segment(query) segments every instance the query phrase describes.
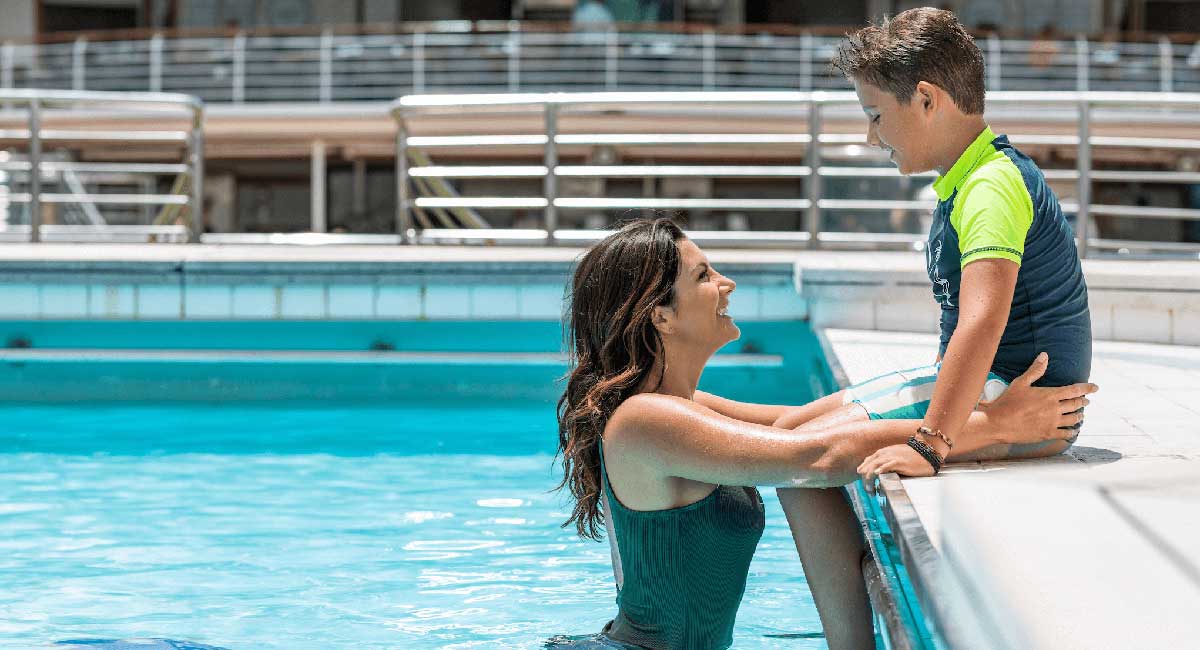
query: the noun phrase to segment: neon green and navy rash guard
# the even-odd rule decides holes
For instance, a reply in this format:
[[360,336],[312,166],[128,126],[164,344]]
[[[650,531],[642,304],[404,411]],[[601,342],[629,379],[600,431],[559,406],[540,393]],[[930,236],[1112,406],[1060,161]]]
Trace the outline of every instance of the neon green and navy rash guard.
[[1091,330],[1086,287],[1071,228],[1063,216],[1058,200],[1034,162],[986,126],[946,174],[936,179],[933,186],[938,196],[926,250],[928,273],[941,309],[940,352],[942,356],[957,325],[961,271],[969,262],[987,258],[1009,259],[1020,265],[1010,313],[991,371],[1010,382],[1027,368],[1039,352],[1048,352],[1051,364],[1039,385],[1064,385],[1087,380],[1090,373]]

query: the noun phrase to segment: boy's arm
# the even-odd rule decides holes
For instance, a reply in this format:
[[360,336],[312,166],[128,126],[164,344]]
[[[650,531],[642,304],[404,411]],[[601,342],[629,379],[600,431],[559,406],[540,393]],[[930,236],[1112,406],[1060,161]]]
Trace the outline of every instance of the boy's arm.
[[[958,323],[947,347],[923,425],[934,431],[940,431],[952,440],[958,436],[979,399],[1007,321],[1020,265],[1008,259],[996,258],[982,258],[969,263],[962,269]],[[942,440],[925,438],[944,458],[949,450]]]
[[[959,235],[961,273],[957,324],[945,351],[933,395],[923,425],[953,439],[959,433],[978,400],[1007,322],[1024,250],[1024,243],[1033,220],[1033,206],[1020,172],[1012,164],[995,164],[982,167],[962,185],[958,206],[951,216],[951,225]],[[929,441],[945,458],[945,442]]]

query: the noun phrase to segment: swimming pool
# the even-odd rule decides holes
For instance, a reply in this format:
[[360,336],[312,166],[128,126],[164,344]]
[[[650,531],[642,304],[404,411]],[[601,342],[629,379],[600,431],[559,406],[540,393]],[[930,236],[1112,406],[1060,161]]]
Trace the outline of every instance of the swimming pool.
[[[519,355],[448,365],[437,358],[392,356],[390,363],[262,356],[262,347],[295,349],[293,328],[322,328],[324,347],[348,352],[380,334],[354,325],[214,323],[188,340],[205,341],[220,354],[123,358],[130,341],[155,350],[159,324],[107,323],[88,331],[93,350],[109,350],[105,359],[82,354],[7,360],[0,369],[0,382],[28,398],[0,404],[5,426],[0,436],[0,582],[0,645],[44,648],[62,640],[164,637],[228,648],[539,648],[550,636],[594,634],[616,611],[607,544],[581,541],[559,525],[568,512],[555,486],[553,379],[565,369],[549,355],[558,323],[408,323],[395,341],[432,340],[455,328],[459,348],[506,350]],[[768,527],[756,554],[735,635],[735,648],[823,648],[818,619],[779,506],[767,489]],[[745,323],[744,334],[705,375],[702,388],[748,399],[803,401],[827,381],[811,331],[801,321]],[[319,400],[282,400],[278,386],[300,386],[322,395],[330,382],[349,382],[353,389]],[[19,323],[31,340],[51,349],[61,329],[56,323]],[[75,402],[34,397],[61,393],[62,385],[75,391]],[[205,400],[202,377],[223,377]],[[157,385],[181,399],[152,400]]]

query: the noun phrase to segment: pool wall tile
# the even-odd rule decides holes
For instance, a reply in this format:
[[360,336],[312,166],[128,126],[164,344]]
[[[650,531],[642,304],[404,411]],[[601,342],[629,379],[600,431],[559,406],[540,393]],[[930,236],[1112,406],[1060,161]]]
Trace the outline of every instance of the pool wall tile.
[[729,314],[736,320],[762,320],[762,288],[754,286],[739,285],[729,298],[730,306]]
[[1093,339],[1106,340],[1113,338],[1113,306],[1110,304],[1089,304],[1089,310],[1091,318]]
[[133,317],[137,314],[136,297],[136,290],[134,285],[116,285],[94,284],[89,287],[89,316],[93,318],[128,319]]
[[65,318],[72,319],[88,317],[88,286],[81,284],[72,285],[68,284],[56,285],[45,284],[39,288],[39,315],[43,318]]
[[1172,343],[1186,345],[1200,345],[1200,308],[1186,307],[1172,311],[1172,327],[1173,339]]
[[184,287],[184,308],[185,318],[192,319],[219,318],[228,318],[232,316],[232,294],[230,285],[214,284],[201,284]]
[[425,286],[422,314],[427,318],[435,319],[468,318],[471,313],[471,298],[469,286],[430,283]]
[[537,319],[560,318],[562,313],[564,294],[564,287],[560,285],[530,285],[518,287],[518,316],[523,319]]
[[804,319],[808,314],[806,302],[791,286],[770,286],[761,289],[761,306],[759,312],[761,318],[768,319]]
[[300,284],[298,285],[287,285],[277,288],[279,296],[279,317],[286,319],[316,319],[325,318],[327,314],[327,286],[316,284]]
[[38,318],[39,313],[39,294],[37,285],[29,284],[7,284],[0,284],[0,317]]
[[331,318],[349,319],[354,318],[371,318],[375,317],[376,288],[371,285],[335,285],[327,285],[328,299],[328,313]]
[[414,319],[421,317],[421,287],[417,285],[408,285],[388,284],[379,286],[375,299],[375,317],[383,319]]
[[844,301],[823,300],[811,302],[810,315],[811,321],[815,327],[826,327],[856,329],[875,329],[875,304],[871,301]]
[[275,287],[270,285],[251,285],[247,286],[235,286],[232,290],[232,310],[234,318],[247,319],[273,319],[277,317],[279,312],[277,291]]
[[1113,338],[1117,340],[1137,341],[1159,343],[1171,343],[1171,312],[1121,305],[1114,305],[1113,310]]
[[135,291],[135,317],[141,319],[178,319],[182,317],[183,311],[183,295],[179,286],[170,284],[138,284]]
[[514,318],[519,315],[518,302],[518,289],[514,287],[492,286],[473,286],[471,290],[471,318]]

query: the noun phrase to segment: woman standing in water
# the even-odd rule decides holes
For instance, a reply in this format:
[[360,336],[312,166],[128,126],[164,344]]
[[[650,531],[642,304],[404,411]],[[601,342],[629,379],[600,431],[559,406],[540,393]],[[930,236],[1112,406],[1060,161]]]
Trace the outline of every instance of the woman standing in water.
[[[570,520],[581,536],[599,539],[599,526],[607,527],[618,590],[616,616],[597,637],[569,643],[573,648],[727,648],[745,586],[749,564],[765,524],[762,500],[754,485],[775,486],[796,538],[807,542],[799,548],[831,650],[873,648],[872,620],[860,569],[864,545],[850,509],[808,500],[808,495],[842,495],[840,491],[806,489],[840,486],[857,479],[856,469],[876,450],[909,440],[918,423],[907,420],[856,421],[837,409],[825,416],[838,394],[800,407],[739,403],[696,390],[704,365],[719,348],[740,336],[739,329],[725,311],[736,284],[713,268],[701,250],[669,219],[633,221],[588,250],[575,270],[566,323],[572,362],[567,387],[558,405],[559,451],[563,456],[564,480],[574,502]],[[1046,366],[1042,357],[995,402],[974,414],[954,448],[951,461],[996,443],[1029,443],[1071,437],[1078,410],[1097,387],[1088,383],[1050,390],[1030,387]],[[933,467],[894,466],[886,471],[930,475]],[[791,430],[773,426],[780,421],[804,423]]]

